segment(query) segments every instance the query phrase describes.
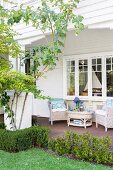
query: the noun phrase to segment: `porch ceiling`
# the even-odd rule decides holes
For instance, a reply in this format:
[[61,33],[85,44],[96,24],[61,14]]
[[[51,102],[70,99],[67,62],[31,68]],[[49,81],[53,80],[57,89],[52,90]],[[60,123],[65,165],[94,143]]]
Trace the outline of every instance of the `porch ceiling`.
[[[113,0],[80,0],[80,2],[77,9],[76,8],[75,14],[80,15],[81,15],[84,17],[84,21],[83,22],[86,28],[93,29],[102,29],[106,28],[113,29]],[[33,43],[31,42],[33,41],[29,40],[35,37],[42,36],[42,32],[40,30],[36,30],[36,29],[32,27],[32,24],[26,25],[22,23],[18,23],[20,24],[16,24],[13,28],[17,31],[18,35],[18,36],[15,37],[16,40],[23,41],[23,44],[28,44],[27,38],[28,39],[30,43],[29,44]],[[26,1],[28,0],[18,0],[18,4],[21,4],[21,1],[24,5],[24,8],[29,5],[33,7],[34,9],[39,6],[40,3],[36,0],[30,1],[32,0]],[[47,34],[50,34],[49,30],[48,32],[47,30]],[[13,7],[11,8],[16,8],[13,4]],[[71,28],[73,27],[71,26],[70,26]],[[37,41],[39,39],[38,37]]]
[[[79,36],[75,36],[74,33],[74,31],[70,31],[68,32],[64,50],[64,56],[71,55],[80,54],[95,53],[102,52],[113,51],[113,30],[105,29],[86,29],[80,33]],[[45,40],[45,37],[40,35],[41,36],[34,37],[31,39],[26,39],[19,42],[24,43],[25,43],[27,49],[35,46],[43,44],[47,44],[46,40],[47,39],[50,41],[51,37],[50,35],[46,35],[46,38]]]

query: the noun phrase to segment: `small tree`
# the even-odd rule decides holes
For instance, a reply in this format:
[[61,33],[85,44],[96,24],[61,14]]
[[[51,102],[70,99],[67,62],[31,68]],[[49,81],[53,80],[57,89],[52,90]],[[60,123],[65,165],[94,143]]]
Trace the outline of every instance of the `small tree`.
[[[42,46],[34,48],[30,51],[26,51],[26,57],[23,59],[30,59],[32,64],[31,67],[31,73],[36,79],[43,75],[46,70],[46,72],[51,69],[52,69],[56,66],[56,62],[62,54],[63,53],[63,49],[65,45],[66,36],[68,31],[68,28],[71,24],[75,31],[75,35],[78,35],[84,28],[84,26],[82,22],[83,21],[83,17],[79,15],[75,15],[75,11],[79,2],[79,0],[66,0],[68,1],[62,0],[40,0],[40,2],[37,8],[33,11],[32,7],[27,7],[25,11],[23,13],[22,7],[18,12],[15,10],[12,11],[12,16],[9,20],[9,23],[12,24],[15,22],[19,23],[18,22],[22,19],[28,25],[30,21],[34,27],[41,30],[43,35],[45,36],[46,44],[45,46]],[[50,40],[48,40],[46,34],[48,32],[50,32]]]
[[[0,61],[1,69],[0,83],[1,103],[3,107],[4,105],[6,110],[9,114],[7,115],[12,118],[12,124],[14,130],[16,128],[15,124],[15,120],[16,112],[18,101],[18,97],[20,93],[25,92],[25,98],[23,104],[22,112],[19,127],[20,129],[26,101],[29,92],[32,92],[35,96],[41,98],[45,97],[41,95],[41,91],[36,87],[36,80],[44,74],[44,72],[54,68],[59,58],[63,51],[63,47],[65,46],[66,35],[68,31],[68,27],[71,23],[75,29],[76,36],[82,29],[83,31],[83,26],[82,22],[83,18],[82,16],[76,16],[74,13],[75,9],[77,8],[78,0],[68,0],[66,3],[65,0],[40,0],[40,4],[34,12],[32,8],[28,6],[25,10],[21,6],[19,10],[14,10],[14,9],[10,11],[6,10],[0,5],[0,13],[2,17],[0,19],[1,37],[0,46],[0,59],[3,59]],[[16,57],[21,56],[21,51],[19,46],[17,42],[13,38],[15,34],[11,27],[15,23],[19,23],[22,19],[28,25],[30,21],[34,27],[41,30],[46,39],[46,46],[41,46],[37,48],[32,49],[32,51],[27,51],[26,55],[24,60],[28,59],[32,60],[30,75],[28,76],[22,73],[14,72],[10,71],[10,62],[6,58],[7,55],[11,55],[12,57]],[[12,99],[11,105],[9,107],[9,97],[6,92],[8,90],[14,90],[14,95]],[[51,34],[49,42],[45,35],[48,30]],[[12,110],[14,99],[16,100],[16,110]],[[58,9],[55,11],[56,7]],[[5,72],[7,68],[7,73]]]

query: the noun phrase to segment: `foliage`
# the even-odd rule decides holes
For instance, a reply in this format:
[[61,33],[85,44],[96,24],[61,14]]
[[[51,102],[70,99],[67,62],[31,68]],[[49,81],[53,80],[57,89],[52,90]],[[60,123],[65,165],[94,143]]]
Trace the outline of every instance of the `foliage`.
[[39,97],[41,92],[41,91],[37,89],[35,84],[35,80],[32,76],[26,75],[24,73],[13,71],[9,70],[11,71],[6,72],[4,71],[0,71],[0,93],[2,93],[7,90],[14,90],[18,93],[22,92],[26,92],[29,93],[29,92],[33,93],[36,97]]
[[51,139],[49,142],[49,148],[50,148],[54,151],[61,155],[66,154],[72,154],[77,158],[89,161],[91,161],[99,163],[112,163],[113,165],[113,153],[110,152],[111,141],[112,140],[108,137],[99,138],[92,135],[86,133],[81,135],[76,133],[67,132],[65,136],[66,137],[61,138]]
[[[5,110],[8,114],[8,118],[10,116],[13,129],[16,129],[16,124],[14,115],[16,115],[16,111],[13,111],[13,104],[16,97],[16,107],[17,109],[18,98],[21,92],[25,92],[25,98],[23,104],[19,127],[20,129],[21,125],[22,119],[24,112],[25,105],[27,98],[29,92],[33,93],[35,97],[44,98],[41,94],[41,90],[37,89],[36,84],[36,80],[44,74],[44,72],[54,68],[59,57],[63,51],[63,48],[65,44],[66,35],[68,31],[68,27],[71,23],[75,29],[75,33],[78,34],[84,27],[82,23],[83,17],[81,16],[76,16],[74,12],[76,8],[79,1],[77,0],[71,0],[67,2],[65,0],[61,1],[55,0],[41,0],[36,10],[29,6],[24,9],[22,4],[19,9],[13,9],[9,10],[5,9],[0,5],[0,70],[0,83],[1,105],[5,106]],[[35,79],[29,76],[27,76],[21,73],[10,71],[8,70],[11,68],[11,64],[7,57],[9,55],[12,57],[16,57],[23,56],[19,45],[14,39],[16,34],[11,28],[13,24],[21,22],[20,21],[27,24],[31,23],[36,28],[41,30],[46,40],[46,46],[39,47],[32,50],[32,54],[28,52],[24,58],[24,60],[31,59],[31,71],[30,73]],[[6,92],[8,90],[14,90],[14,94],[10,107],[9,104],[10,98]],[[47,39],[46,33],[47,31],[51,32],[50,40]]]
[[[0,88],[1,98],[0,102],[1,106],[5,108],[5,112],[7,113],[9,118],[11,118],[11,121],[13,130],[17,129],[14,115],[16,116],[16,108],[14,112],[13,109],[13,105],[16,97],[16,104],[18,104],[18,100],[17,102],[19,95],[23,92],[27,93],[25,94],[32,93],[35,97],[44,99],[47,98],[41,95],[41,90],[39,89],[38,88],[35,83],[35,79],[32,76],[26,75],[24,73],[13,71],[9,70],[11,71],[0,71]],[[12,91],[14,96],[10,105],[9,104],[11,98],[10,97],[7,92],[8,90]],[[22,109],[21,120],[23,117],[24,109],[25,105],[25,102]],[[22,119],[20,122],[19,128],[20,128]],[[25,99],[26,101],[26,98]]]
[[6,127],[4,123],[2,122],[0,122],[0,129],[5,129]]
[[3,69],[8,69],[12,66],[9,65],[11,65],[10,61],[9,61],[7,56],[9,55],[13,57],[20,57],[18,56],[22,55],[21,49],[19,45],[14,39],[14,36],[17,34],[11,29],[10,25],[7,24],[7,19],[10,18],[10,11],[7,10],[3,8],[4,7],[0,5],[0,67],[1,71]]
[[[51,69],[53,69],[56,65],[56,63],[63,52],[63,48],[65,45],[66,36],[68,31],[68,27],[70,26],[70,23],[75,30],[75,34],[78,35],[84,28],[84,26],[82,22],[83,21],[83,17],[79,15],[75,15],[75,11],[79,2],[79,0],[72,0],[68,1],[62,0],[63,1],[55,0],[50,0],[44,1],[46,0],[40,0],[40,2],[35,10],[33,10],[33,8],[28,6],[25,10],[22,9],[22,5],[21,7],[18,11],[16,10],[12,10],[11,13],[10,20],[9,18],[8,23],[12,25],[12,24],[20,22],[22,20],[27,24],[32,23],[33,27],[37,28],[37,29],[41,30],[46,42],[46,46],[40,46],[27,51],[26,52],[26,56],[24,59],[25,62],[27,58],[31,60],[31,71],[30,73],[36,78],[37,78],[41,77],[44,73]],[[47,32],[49,32],[49,36],[46,35]]]
[[70,146],[67,142],[65,138],[66,137],[57,137],[56,139],[52,138],[49,140],[49,148],[60,155],[62,155],[70,153],[69,150],[70,150]]
[[35,145],[37,145],[39,147],[46,147],[48,143],[48,129],[43,127],[39,127],[39,126],[37,127],[33,126],[33,127],[21,130],[14,131],[0,130],[0,150],[4,150],[10,152],[17,152],[28,149],[34,146]]

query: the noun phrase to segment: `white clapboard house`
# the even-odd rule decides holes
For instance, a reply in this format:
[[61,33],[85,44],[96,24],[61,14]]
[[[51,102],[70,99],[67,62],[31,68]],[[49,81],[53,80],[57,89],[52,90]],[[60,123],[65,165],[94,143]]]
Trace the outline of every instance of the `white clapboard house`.
[[[44,94],[56,98],[63,98],[69,100],[73,100],[77,96],[82,100],[91,105],[92,104],[94,111],[98,102],[102,103],[108,98],[113,98],[113,36],[113,0],[80,0],[76,13],[81,15],[84,17],[84,21],[85,29],[76,37],[72,28],[68,33],[65,46],[64,53],[54,70],[50,71],[46,74],[46,78],[41,78],[37,83],[44,92]],[[17,24],[13,28],[19,33],[16,39],[20,43],[23,50],[45,43],[45,38],[39,29],[38,31],[30,25],[26,25],[22,23]],[[32,115],[39,115],[43,117],[49,117],[49,111],[48,107],[47,100],[41,100],[33,99],[32,104]],[[35,7],[38,2],[37,0],[18,0],[18,3],[24,3],[25,6],[30,5]],[[13,59],[14,68],[21,71],[25,71],[25,67],[23,66],[20,67],[19,62]],[[46,35],[48,38],[49,34]]]

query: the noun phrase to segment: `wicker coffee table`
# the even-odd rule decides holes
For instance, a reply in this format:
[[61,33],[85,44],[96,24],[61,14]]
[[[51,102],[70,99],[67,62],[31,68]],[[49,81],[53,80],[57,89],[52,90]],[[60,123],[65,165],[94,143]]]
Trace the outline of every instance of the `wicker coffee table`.
[[83,111],[84,112],[76,111],[67,111],[68,117],[67,122],[69,127],[70,125],[74,126],[77,126],[86,128],[87,126],[91,126],[92,124],[92,113],[91,112]]

